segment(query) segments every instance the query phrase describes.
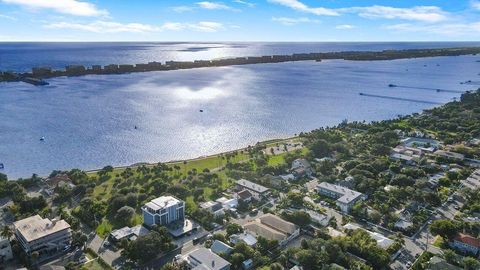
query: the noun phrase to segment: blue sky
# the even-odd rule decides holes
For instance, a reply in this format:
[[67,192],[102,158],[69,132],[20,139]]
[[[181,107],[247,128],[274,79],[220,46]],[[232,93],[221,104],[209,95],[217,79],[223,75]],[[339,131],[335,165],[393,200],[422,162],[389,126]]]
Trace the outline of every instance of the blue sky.
[[219,1],[155,0],[0,0],[0,41],[480,41],[480,0],[290,0],[223,0]]

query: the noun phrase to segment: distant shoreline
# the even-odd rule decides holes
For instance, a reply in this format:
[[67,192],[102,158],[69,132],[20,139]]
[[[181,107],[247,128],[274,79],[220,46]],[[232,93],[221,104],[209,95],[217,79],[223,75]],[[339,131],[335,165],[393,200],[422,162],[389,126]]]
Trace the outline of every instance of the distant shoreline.
[[65,76],[72,77],[90,75],[97,75],[120,74],[159,71],[164,71],[210,67],[216,67],[287,62],[306,61],[338,60],[363,61],[377,61],[418,58],[449,56],[474,55],[480,54],[480,47],[456,47],[451,48],[423,49],[388,50],[378,51],[352,51],[317,53],[302,53],[287,55],[275,55],[244,57],[240,57],[212,60],[179,61],[153,62],[138,64],[112,64],[103,66],[99,65],[93,65],[89,68],[82,65],[72,65],[66,66],[65,70],[55,70],[50,67],[32,67],[32,72],[22,73],[18,73],[9,71],[3,72],[0,71],[0,82],[17,82],[21,81],[38,86],[49,85],[46,79]]

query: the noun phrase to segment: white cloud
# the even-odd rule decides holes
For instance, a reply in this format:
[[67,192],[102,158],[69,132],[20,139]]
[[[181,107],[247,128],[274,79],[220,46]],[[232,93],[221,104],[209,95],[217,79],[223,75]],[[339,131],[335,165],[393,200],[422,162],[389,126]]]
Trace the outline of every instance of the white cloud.
[[348,30],[356,28],[354,25],[344,24],[340,25],[338,25],[334,28],[341,30]]
[[309,18],[305,17],[296,18],[284,17],[273,17],[272,20],[288,26],[295,25],[302,23],[318,23],[321,21],[317,20],[313,20]]
[[234,0],[233,2],[240,4],[245,5],[249,7],[255,7],[255,4],[247,1],[239,0]]
[[471,1],[470,4],[473,9],[475,9],[480,10],[480,1]]
[[448,17],[449,13],[436,6],[417,6],[409,8],[401,8],[377,5],[362,7],[352,7],[332,9],[321,7],[311,7],[297,0],[267,0],[270,2],[282,5],[298,11],[317,15],[330,16],[338,16],[347,13],[353,13],[365,18],[369,18],[396,19],[429,22],[438,22],[446,20]]
[[44,25],[45,28],[54,29],[64,29],[79,30],[88,32],[99,33],[145,33],[149,32],[172,31],[189,30],[201,32],[216,32],[225,28],[222,23],[205,21],[193,23],[167,22],[159,26],[136,23],[129,23],[125,24],[116,22],[104,21],[96,21],[91,23],[78,23],[64,22],[52,23]]
[[430,22],[430,23],[443,21],[448,18],[448,13],[444,11],[440,8],[435,6],[419,6],[408,8],[398,8],[394,7],[382,6],[374,5],[376,6],[362,7],[355,7],[339,9],[340,12],[351,12],[356,13],[360,16],[366,18],[372,18],[395,19],[410,20],[415,21]]
[[218,2],[215,2],[203,1],[201,2],[197,2],[196,5],[198,5],[200,8],[214,10],[234,10],[233,8],[222,3]]
[[119,33],[123,32],[138,33],[153,32],[162,30],[160,28],[152,25],[136,23],[130,23],[124,24],[116,22],[102,21],[95,21],[95,22],[83,24],[84,23],[77,23],[65,22],[53,23],[45,25],[44,27],[52,29],[65,29],[80,30],[89,32],[100,33]]
[[310,7],[303,3],[297,0],[267,0],[270,2],[278,4],[300,11],[317,15],[332,16],[336,16],[340,15],[337,11],[333,9],[329,9],[321,7]]
[[26,8],[35,10],[40,9],[48,9],[56,11],[56,12],[66,14],[78,16],[105,16],[109,13],[105,10],[98,9],[94,4],[87,2],[75,0],[0,0],[5,3],[19,5]]
[[172,8],[173,10],[174,11],[178,13],[190,12],[194,10],[195,9],[194,7],[186,6],[177,6]]
[[0,14],[0,19],[6,19],[14,21],[17,21],[18,19],[14,17],[8,15]]
[[470,23],[449,23],[433,25],[432,24],[426,25],[420,25],[412,24],[408,23],[402,24],[389,25],[384,27],[385,29],[392,30],[408,32],[419,32],[424,33],[437,34],[449,36],[470,36],[473,34],[480,34],[480,22],[474,22]]
[[204,21],[193,24],[187,24],[187,28],[197,31],[204,32],[216,32],[220,30],[224,29],[224,28],[223,24],[216,22]]

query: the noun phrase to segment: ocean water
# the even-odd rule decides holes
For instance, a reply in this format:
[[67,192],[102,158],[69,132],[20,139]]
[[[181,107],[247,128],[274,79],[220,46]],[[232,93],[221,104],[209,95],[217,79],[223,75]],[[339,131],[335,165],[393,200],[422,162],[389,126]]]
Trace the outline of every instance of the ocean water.
[[[0,160],[10,178],[26,177],[34,173],[45,175],[55,169],[94,169],[109,165],[128,165],[140,162],[153,162],[192,158],[240,148],[263,140],[289,136],[320,127],[336,125],[344,119],[364,121],[382,120],[419,111],[442,104],[460,96],[460,92],[474,89],[478,86],[459,83],[469,80],[479,82],[480,56],[460,56],[402,60],[353,62],[340,60],[253,65],[115,75],[89,76],[69,78],[62,77],[49,80],[50,86],[37,87],[23,83],[0,83]],[[0,66],[20,69],[43,60],[36,59],[16,64],[2,62]],[[45,63],[54,66],[68,61],[59,56],[67,53],[53,50],[51,62]],[[100,61],[115,62],[116,52],[109,56],[98,52]],[[189,47],[187,54],[205,53],[199,44],[196,51]],[[80,59],[82,54],[79,46],[71,56]],[[389,88],[390,83],[413,88]],[[95,59],[89,55],[84,58],[84,65]],[[298,52],[281,43],[282,49]],[[361,96],[359,92],[376,96]],[[436,89],[451,90],[437,93]],[[146,58],[135,62],[149,62]],[[119,60],[131,59],[131,55]],[[3,59],[10,58],[1,53]]]

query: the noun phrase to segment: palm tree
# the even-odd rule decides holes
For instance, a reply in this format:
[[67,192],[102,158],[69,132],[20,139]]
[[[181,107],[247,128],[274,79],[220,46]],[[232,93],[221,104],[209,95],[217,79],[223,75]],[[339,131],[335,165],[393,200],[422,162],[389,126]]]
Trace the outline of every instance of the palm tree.
[[2,236],[6,238],[10,241],[10,239],[13,235],[13,230],[8,226],[4,226],[0,234]]

